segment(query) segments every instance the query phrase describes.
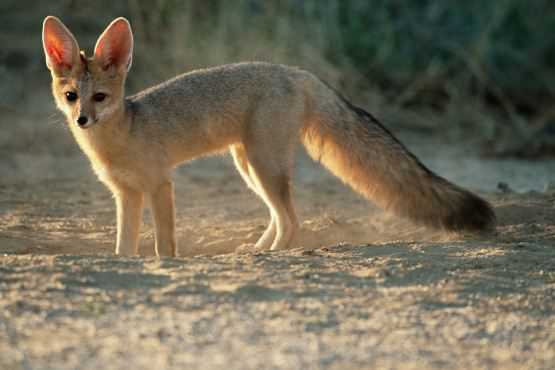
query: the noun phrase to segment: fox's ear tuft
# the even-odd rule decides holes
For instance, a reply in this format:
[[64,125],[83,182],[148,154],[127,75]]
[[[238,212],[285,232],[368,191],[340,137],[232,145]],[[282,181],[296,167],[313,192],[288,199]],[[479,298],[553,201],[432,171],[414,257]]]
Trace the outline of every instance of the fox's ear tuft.
[[76,39],[64,24],[57,18],[53,16],[49,16],[44,19],[43,26],[42,39],[46,60],[47,67],[52,71],[56,73],[62,73],[72,69],[75,63],[79,61],[79,48]]
[[133,45],[133,36],[130,24],[125,18],[121,17],[111,22],[104,32],[102,33],[97,41],[94,52],[94,57],[104,69],[115,67],[118,71],[122,71],[126,72],[130,69],[132,61]]

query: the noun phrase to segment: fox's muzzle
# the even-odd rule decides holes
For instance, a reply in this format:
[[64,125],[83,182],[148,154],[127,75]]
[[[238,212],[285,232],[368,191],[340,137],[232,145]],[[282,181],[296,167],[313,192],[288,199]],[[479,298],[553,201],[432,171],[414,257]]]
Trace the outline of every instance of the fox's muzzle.
[[86,125],[88,121],[88,118],[85,116],[79,116],[77,120],[77,124],[81,127],[87,126]]
[[76,120],[77,125],[81,128],[84,129],[88,128],[94,124],[95,122],[96,124],[96,120],[91,119],[88,117],[84,115],[80,115]]

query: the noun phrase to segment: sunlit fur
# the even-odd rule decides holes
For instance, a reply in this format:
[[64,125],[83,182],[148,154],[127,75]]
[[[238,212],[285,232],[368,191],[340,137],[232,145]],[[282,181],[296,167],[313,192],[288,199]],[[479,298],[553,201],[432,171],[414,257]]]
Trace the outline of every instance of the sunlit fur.
[[[132,36],[128,22],[120,18],[112,23],[102,35],[106,50],[116,53],[114,58],[99,59],[100,52],[89,58],[73,57],[70,69],[55,65],[56,54],[49,53],[49,45],[45,45],[47,64],[52,71],[54,96],[58,106],[66,115],[75,138],[90,160],[97,175],[114,192],[118,211],[118,236],[116,254],[136,255],[140,222],[145,195],[150,199],[156,228],[156,252],[160,255],[176,255],[174,196],[171,171],[179,164],[202,155],[230,150],[238,170],[247,184],[268,206],[271,216],[270,224],[255,246],[262,249],[277,249],[289,247],[298,227],[292,200],[290,182],[295,150],[299,142],[304,143],[313,158],[320,161],[332,172],[359,192],[383,208],[427,226],[452,230],[487,230],[493,228],[495,217],[487,202],[432,173],[368,113],[353,105],[308,72],[287,66],[262,63],[241,63],[187,73],[129,97],[124,98],[124,83],[131,60]],[[45,19],[45,32],[54,33],[43,39],[63,38],[62,51],[79,55],[76,44],[68,48],[73,37],[55,17]],[[64,95],[68,88],[80,94],[79,103],[68,103]],[[74,122],[83,113],[93,121],[83,129]],[[92,102],[92,95],[99,91],[109,94],[105,102]]]

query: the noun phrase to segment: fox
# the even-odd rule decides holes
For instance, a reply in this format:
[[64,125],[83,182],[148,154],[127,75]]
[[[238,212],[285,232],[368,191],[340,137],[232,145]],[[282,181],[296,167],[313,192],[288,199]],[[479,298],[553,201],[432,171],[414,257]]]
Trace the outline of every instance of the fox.
[[201,156],[229,151],[240,175],[246,184],[266,205],[270,214],[270,222],[253,247],[262,250],[277,250],[289,248],[300,227],[293,204],[291,183],[296,147],[302,142],[310,156],[367,199],[388,212],[429,228],[457,232],[488,232],[495,228],[496,218],[492,207],[486,200],[432,172],[371,114],[347,100],[343,95],[311,73],[297,67],[261,62],[246,62],[190,71],[130,96],[125,96],[125,83],[132,64],[134,37],[129,21],[122,17],[113,20],[98,38],[91,56],[82,51],[70,30],[54,15],[43,20],[42,41],[47,67],[51,71],[53,96],[57,107],[65,116],[72,135],[88,158],[96,175],[113,194],[116,203],[117,225],[116,255],[129,256],[138,254],[139,232],[145,200],[150,201],[155,231],[154,249],[157,256],[176,256],[174,188],[172,172],[176,166]]

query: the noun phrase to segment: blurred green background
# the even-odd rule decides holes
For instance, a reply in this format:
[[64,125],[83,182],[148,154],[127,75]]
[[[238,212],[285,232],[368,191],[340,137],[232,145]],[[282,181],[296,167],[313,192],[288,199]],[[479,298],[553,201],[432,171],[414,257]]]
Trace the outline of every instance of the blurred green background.
[[[279,1],[245,0],[228,1],[218,0],[164,0],[90,1],[72,0],[52,1],[0,0],[0,116],[2,121],[27,120],[44,114],[42,102],[52,103],[48,96],[49,76],[44,64],[40,36],[42,19],[50,14],[60,17],[76,36],[82,48],[90,54],[96,38],[113,18],[124,15],[130,20],[135,33],[135,57],[129,80],[130,92],[192,69],[245,60],[259,60],[296,65],[311,71],[346,94],[351,99],[375,113],[396,130],[412,130],[443,135],[448,139],[478,141],[486,154],[534,157],[555,154],[555,0],[466,0],[285,0]],[[0,145],[25,145],[42,130],[35,124],[28,124],[26,129],[16,132],[24,139],[0,141]]]

